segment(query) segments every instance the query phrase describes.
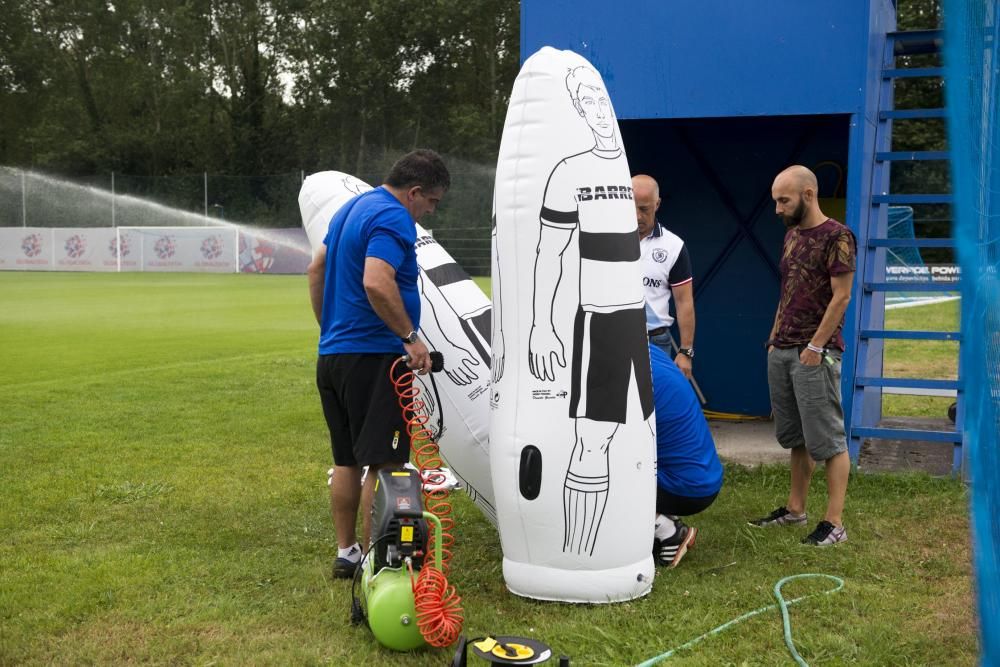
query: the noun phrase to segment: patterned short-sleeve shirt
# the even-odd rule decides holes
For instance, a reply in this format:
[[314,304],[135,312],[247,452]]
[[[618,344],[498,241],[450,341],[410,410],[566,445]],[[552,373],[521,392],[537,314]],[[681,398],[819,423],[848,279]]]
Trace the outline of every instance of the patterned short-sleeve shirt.
[[[829,217],[824,223],[810,229],[791,228],[786,234],[780,264],[781,292],[777,313],[774,341],[780,348],[808,344],[820,324],[833,295],[830,277],[855,272],[856,244],[854,236],[850,229]],[[842,335],[843,317],[825,346],[844,351],[844,344]]]

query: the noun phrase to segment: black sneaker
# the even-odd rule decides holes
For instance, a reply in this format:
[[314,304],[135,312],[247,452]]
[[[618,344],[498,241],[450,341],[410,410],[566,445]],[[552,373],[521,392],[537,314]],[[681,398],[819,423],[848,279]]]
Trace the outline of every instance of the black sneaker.
[[756,527],[783,526],[801,526],[807,524],[807,513],[793,514],[783,506],[773,511],[768,515],[757,519],[749,520],[748,525]]
[[353,577],[358,566],[361,560],[360,555],[360,549],[355,545],[348,554],[350,556],[357,556],[358,560],[353,560],[343,557],[337,557],[333,564],[332,573],[334,578],[340,578],[344,579]]
[[672,568],[677,566],[689,548],[694,546],[697,533],[697,528],[681,525],[671,537],[664,540],[654,539],[653,553],[657,565]]
[[842,526],[835,526],[829,522],[825,520],[819,522],[815,530],[802,540],[802,543],[814,546],[828,546],[847,541],[847,536],[846,529]]
[[345,558],[337,557],[334,562],[332,572],[334,578],[347,579],[353,577],[358,566],[358,563],[349,560]]

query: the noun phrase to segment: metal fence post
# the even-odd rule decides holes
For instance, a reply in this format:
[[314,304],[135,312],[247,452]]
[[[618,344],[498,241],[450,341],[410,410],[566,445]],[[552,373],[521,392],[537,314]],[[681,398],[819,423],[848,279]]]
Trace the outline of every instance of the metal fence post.
[[23,168],[21,171],[22,199],[22,226],[26,228],[26,212],[27,208],[26,203],[26,173]]

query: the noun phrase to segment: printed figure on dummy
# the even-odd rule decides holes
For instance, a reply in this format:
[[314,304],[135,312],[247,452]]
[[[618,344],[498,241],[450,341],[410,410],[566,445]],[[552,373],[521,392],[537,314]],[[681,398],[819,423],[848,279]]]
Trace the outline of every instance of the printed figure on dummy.
[[[615,120],[606,91],[597,73],[586,67],[575,67],[565,79],[572,104],[593,132],[595,144],[587,150],[559,161],[549,177],[540,214],[540,235],[534,273],[533,319],[529,342],[529,368],[537,379],[554,381],[558,367],[566,368],[565,346],[552,321],[553,305],[563,271],[562,258],[574,232],[578,230],[580,299],[574,327],[570,416],[575,419],[575,440],[564,483],[564,550],[593,554],[610,486],[608,452],[619,425],[625,421],[630,377],[634,372],[644,419],[652,414],[650,369],[646,341],[644,304],[633,289],[623,289],[623,283],[632,276],[617,270],[619,265],[639,261],[634,226],[625,221],[620,230],[607,232],[608,219],[604,205],[610,200],[633,199],[630,183],[619,178],[625,157],[617,141]],[[579,173],[588,174],[592,185],[580,185]]]
[[579,54],[544,47],[525,61],[513,87],[497,162],[492,269],[494,333],[491,392],[490,461],[494,487],[517,490],[497,497],[498,524],[504,554],[503,573],[509,591],[536,599],[594,603],[622,602],[649,593],[655,569],[651,548],[653,515],[635,508],[654,505],[656,488],[652,389],[631,178],[611,100],[599,72]]

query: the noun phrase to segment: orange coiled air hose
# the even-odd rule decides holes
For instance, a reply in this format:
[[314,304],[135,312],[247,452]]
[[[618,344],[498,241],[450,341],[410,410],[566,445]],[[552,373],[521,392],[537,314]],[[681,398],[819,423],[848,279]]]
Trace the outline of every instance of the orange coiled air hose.
[[463,610],[460,605],[461,599],[456,593],[454,586],[450,586],[443,572],[426,562],[418,574],[413,586],[414,602],[418,627],[422,635],[429,645],[436,647],[447,647],[456,642],[461,634],[464,620]]
[[[429,646],[446,647],[454,643],[460,636],[464,619],[459,597],[452,586],[448,584],[445,574],[450,567],[451,549],[454,539],[451,533],[454,523],[448,498],[449,492],[443,485],[428,492],[425,482],[440,483],[433,471],[442,469],[443,463],[432,431],[428,426],[429,418],[425,402],[419,398],[421,391],[413,382],[414,374],[408,369],[397,373],[397,367],[403,362],[402,358],[393,363],[391,376],[410,438],[414,462],[420,472],[425,509],[439,518],[441,529],[431,534],[428,540],[424,565],[415,579],[411,576],[418,627]],[[441,544],[441,571],[436,567],[430,557],[434,547],[434,541],[439,539]]]

